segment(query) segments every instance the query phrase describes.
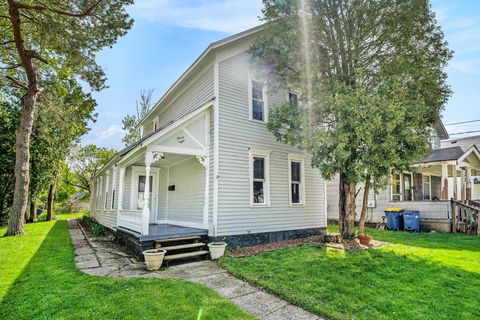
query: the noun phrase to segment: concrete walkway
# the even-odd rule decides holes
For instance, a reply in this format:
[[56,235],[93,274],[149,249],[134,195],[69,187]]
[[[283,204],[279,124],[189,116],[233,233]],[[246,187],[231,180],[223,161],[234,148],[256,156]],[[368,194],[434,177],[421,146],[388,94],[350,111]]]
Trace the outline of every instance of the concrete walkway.
[[147,271],[143,263],[127,254],[116,244],[109,242],[93,242],[89,241],[75,219],[69,219],[68,225],[75,251],[75,261],[77,266],[82,272],[92,275],[114,277],[168,278],[185,280],[204,285],[214,290],[219,294],[233,302],[241,308],[259,319],[280,320],[315,320],[324,319],[291,304],[271,294],[265,292],[231,275],[212,261],[205,261],[183,264],[170,267],[165,270],[154,272]]

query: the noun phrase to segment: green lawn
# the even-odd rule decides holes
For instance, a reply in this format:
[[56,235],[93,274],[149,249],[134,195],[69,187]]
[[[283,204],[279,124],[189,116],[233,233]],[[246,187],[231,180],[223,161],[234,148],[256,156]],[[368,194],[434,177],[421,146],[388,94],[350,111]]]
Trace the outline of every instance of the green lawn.
[[220,263],[231,272],[317,314],[334,319],[480,319],[480,237],[446,234],[413,234],[398,232],[368,230],[376,239],[393,243],[386,247],[360,252],[346,252],[321,246],[309,245],[271,252],[267,252],[255,257],[239,258],[223,258]]
[[[74,254],[65,218],[73,215],[62,215],[62,220],[25,225],[25,236],[0,238],[0,319],[152,319],[252,319],[229,301],[222,298],[211,290],[202,286],[182,281],[158,279],[120,279],[89,276],[80,272],[74,265]],[[6,228],[0,228],[0,235],[4,234]]]

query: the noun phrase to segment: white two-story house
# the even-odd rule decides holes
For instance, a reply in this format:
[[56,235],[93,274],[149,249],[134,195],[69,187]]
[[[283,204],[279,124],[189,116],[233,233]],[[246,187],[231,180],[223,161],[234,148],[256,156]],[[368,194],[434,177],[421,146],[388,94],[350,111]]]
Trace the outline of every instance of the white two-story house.
[[311,167],[309,155],[300,150],[278,142],[266,127],[269,108],[288,99],[289,92],[282,90],[271,92],[249,63],[249,46],[263,28],[258,27],[211,44],[161,98],[141,123],[143,134],[141,140],[119,152],[93,179],[92,215],[101,224],[137,239],[145,250],[157,239],[202,234],[213,240],[224,240],[232,246],[250,245],[323,233],[327,225],[326,203],[326,184],[317,170]]

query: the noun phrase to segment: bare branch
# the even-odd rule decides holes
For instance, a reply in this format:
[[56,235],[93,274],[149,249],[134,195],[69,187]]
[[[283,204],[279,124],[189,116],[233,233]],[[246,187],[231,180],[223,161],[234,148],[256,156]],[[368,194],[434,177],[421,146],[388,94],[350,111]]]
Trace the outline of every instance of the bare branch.
[[38,11],[48,11],[53,12],[60,15],[68,16],[72,17],[83,18],[87,16],[90,16],[95,9],[103,0],[97,0],[94,4],[85,10],[86,11],[76,13],[74,12],[70,12],[61,10],[50,7],[45,4],[35,5],[31,5],[15,1],[15,6],[19,9],[31,10]]
[[28,90],[28,86],[22,83],[16,79],[10,76],[5,76],[6,79],[10,80],[13,84],[15,86],[25,90]]

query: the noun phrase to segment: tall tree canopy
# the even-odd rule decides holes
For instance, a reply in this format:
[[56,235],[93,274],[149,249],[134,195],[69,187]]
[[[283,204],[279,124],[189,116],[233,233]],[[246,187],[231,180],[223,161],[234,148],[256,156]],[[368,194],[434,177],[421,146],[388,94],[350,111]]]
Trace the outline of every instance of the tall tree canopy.
[[74,185],[89,194],[91,194],[91,185],[92,179],[99,171],[102,167],[106,165],[111,158],[116,154],[116,150],[99,147],[95,145],[87,145],[85,146],[78,146],[72,150],[67,162],[72,173],[70,184]]
[[324,178],[331,179],[338,174],[340,178],[339,222],[342,235],[346,238],[354,237],[356,187],[358,183],[374,180],[381,182],[394,170],[409,169],[412,162],[427,150],[431,126],[439,119],[440,113],[450,94],[446,79],[445,67],[452,54],[436,21],[428,0],[268,0],[264,0],[263,19],[268,22],[263,35],[251,47],[252,61],[269,81],[270,89],[282,86],[299,95],[299,103],[287,103],[271,108],[268,127],[279,140],[306,149],[312,156],[312,165],[319,169]]
[[[94,90],[102,90],[105,86],[106,78],[102,69],[95,61],[96,53],[103,48],[113,45],[119,37],[125,35],[133,23],[125,10],[126,5],[133,4],[133,0],[52,0],[46,1],[20,0],[8,0],[0,3],[0,18],[4,27],[2,28],[0,53],[2,64],[0,71],[3,86],[8,84],[23,90],[21,116],[16,136],[15,185],[14,197],[7,235],[23,234],[23,217],[26,209],[29,186],[30,139],[34,121],[37,101],[43,90],[42,83],[53,77],[67,81],[73,76],[82,79]],[[61,80],[57,86],[63,86]]]
[[126,147],[138,141],[141,137],[140,131],[138,125],[142,119],[146,116],[151,109],[153,105],[152,94],[153,96],[153,89],[148,90],[142,90],[140,94],[140,101],[136,101],[136,115],[127,115],[122,121],[122,128],[126,133],[122,140]]

